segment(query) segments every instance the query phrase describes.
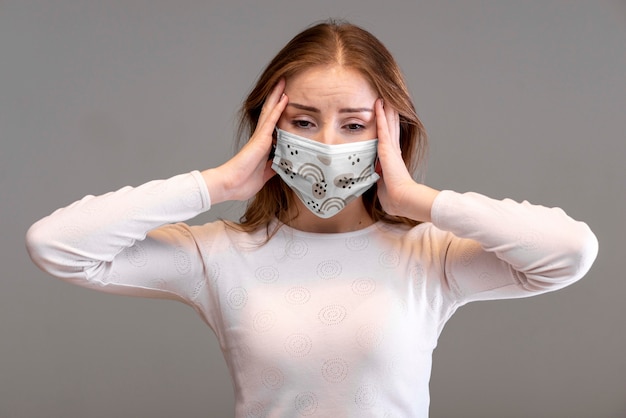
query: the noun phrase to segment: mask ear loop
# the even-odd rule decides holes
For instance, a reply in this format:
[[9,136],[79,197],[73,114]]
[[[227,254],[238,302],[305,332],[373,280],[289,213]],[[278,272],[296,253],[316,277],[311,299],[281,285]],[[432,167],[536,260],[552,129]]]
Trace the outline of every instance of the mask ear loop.
[[278,127],[275,126],[274,130],[272,134],[272,138],[273,138],[272,142],[272,146],[268,157],[268,160],[273,160],[275,155],[276,145],[278,134]]
[[273,141],[272,142],[272,147],[275,149],[277,145],[278,138],[280,134],[280,130],[276,125],[272,134]]

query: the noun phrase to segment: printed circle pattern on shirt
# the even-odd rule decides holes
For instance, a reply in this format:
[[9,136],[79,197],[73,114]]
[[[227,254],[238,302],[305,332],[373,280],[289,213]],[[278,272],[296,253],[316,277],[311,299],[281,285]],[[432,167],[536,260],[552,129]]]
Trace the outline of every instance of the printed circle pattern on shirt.
[[364,278],[360,279],[353,280],[352,287],[352,291],[356,294],[362,296],[370,295],[375,292],[376,288],[376,281],[371,278]]
[[238,310],[243,308],[246,304],[248,299],[248,295],[246,289],[242,287],[236,287],[231,289],[228,293],[228,297],[227,302],[229,306],[233,309]]
[[369,239],[366,237],[350,237],[345,240],[345,244],[346,248],[350,250],[355,252],[364,250],[368,247],[369,243]]
[[369,384],[358,387],[355,397],[355,402],[358,407],[362,409],[369,409],[373,407],[376,403],[378,399],[379,393],[378,389],[375,385]]
[[67,243],[73,246],[79,246],[83,240],[85,235],[84,232],[84,228],[77,225],[65,225],[59,228],[60,234],[64,236]]
[[[401,331],[397,324],[404,323],[419,328],[420,320],[409,316],[410,295],[417,295],[430,310],[431,302],[425,295],[426,273],[422,264],[402,262],[403,253],[398,248],[378,245],[370,233],[331,238],[341,243],[336,257],[319,259],[318,253],[328,245],[285,229],[276,235],[283,248],[266,244],[246,253],[231,251],[232,243],[212,243],[213,248],[224,248],[219,258],[211,257],[211,272],[229,271],[228,287],[222,282],[218,288],[226,307],[224,338],[241,345],[241,349],[229,348],[230,356],[245,371],[237,374],[247,382],[255,382],[265,390],[280,393],[290,387],[292,416],[323,415],[329,399],[327,391],[339,390],[349,395],[358,410],[383,415],[380,402],[381,390],[376,384],[364,382],[359,376],[373,358],[380,358],[377,369],[381,379],[397,379],[403,374],[402,365],[395,359],[407,357],[402,354],[406,349],[411,357],[429,355],[428,347],[434,346],[433,341],[421,341],[423,331],[414,335]],[[302,368],[318,371],[307,377],[307,382],[320,382],[303,387],[300,375]],[[269,401],[260,399],[254,410],[268,411]],[[239,243],[239,247],[252,248],[249,244]],[[427,332],[428,336],[437,336],[436,332]],[[322,390],[310,389],[321,386]]]
[[137,244],[126,251],[126,255],[130,264],[137,268],[141,268],[147,265],[148,261],[149,261],[149,257],[147,252],[142,244]]
[[292,240],[288,242],[286,247],[285,252],[290,258],[298,259],[302,258],[307,255],[308,251],[308,245],[304,240],[296,239],[297,240]]
[[316,395],[312,392],[302,392],[297,395],[295,401],[295,407],[297,412],[302,416],[307,416],[315,414],[318,408],[318,400]]
[[284,375],[282,371],[277,367],[270,367],[262,370],[262,381],[265,386],[270,389],[276,390],[281,388],[284,382]]
[[329,280],[338,277],[342,271],[342,267],[340,262],[336,260],[326,260],[320,263],[319,263],[316,270],[319,277],[324,280]]
[[265,415],[265,408],[262,403],[261,403],[257,401],[254,401],[249,403],[246,409],[246,418],[263,418]]
[[302,357],[306,356],[310,353],[312,346],[312,339],[308,335],[302,334],[293,334],[288,336],[285,340],[285,349],[290,356],[295,357]]
[[320,322],[326,325],[336,325],[341,323],[345,319],[347,314],[347,310],[345,306],[339,305],[328,305],[321,309],[318,316]]
[[191,268],[191,261],[189,257],[184,249],[179,247],[175,249],[173,254],[174,264],[177,271],[180,275],[186,275],[190,272]]
[[328,360],[323,363],[321,372],[325,380],[331,383],[339,383],[345,380],[348,375],[349,371],[349,365],[344,359],[340,358],[337,358]]
[[269,284],[274,282],[278,280],[279,276],[278,270],[273,266],[261,266],[255,270],[255,275],[258,280],[264,283]]
[[285,294],[285,299],[289,304],[296,305],[301,305],[306,303],[310,300],[311,296],[311,292],[305,287],[301,286],[296,286],[288,289]]
[[269,311],[262,311],[255,315],[253,322],[253,327],[257,332],[261,333],[269,331],[274,325],[276,321],[276,315],[273,311],[267,310]]

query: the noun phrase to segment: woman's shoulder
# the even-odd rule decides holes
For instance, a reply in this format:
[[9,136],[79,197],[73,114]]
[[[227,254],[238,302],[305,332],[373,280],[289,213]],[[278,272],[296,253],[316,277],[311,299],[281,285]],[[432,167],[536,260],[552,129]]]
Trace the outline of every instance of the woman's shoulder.
[[219,219],[199,225],[192,226],[189,228],[195,239],[201,244],[209,244],[214,245],[219,243],[230,246],[261,245],[268,240],[268,228],[264,227],[260,227],[253,230],[247,230],[237,223],[232,221]]
[[392,236],[395,236],[401,239],[414,239],[418,237],[433,235],[445,235],[445,232],[436,227],[432,222],[421,222],[415,225],[411,225],[403,223],[391,223],[380,221],[376,225],[377,229],[380,233]]

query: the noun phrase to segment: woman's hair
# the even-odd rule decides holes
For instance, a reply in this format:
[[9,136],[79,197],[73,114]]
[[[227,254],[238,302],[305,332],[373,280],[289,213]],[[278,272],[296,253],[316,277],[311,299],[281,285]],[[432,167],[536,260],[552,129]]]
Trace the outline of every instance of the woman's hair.
[[[326,65],[337,65],[359,71],[386,104],[398,111],[400,120],[400,141],[402,156],[409,171],[414,174],[425,156],[427,141],[425,130],[417,115],[401,72],[394,58],[382,43],[366,30],[348,23],[331,20],[311,27],[298,34],[276,55],[263,72],[241,108],[238,136],[239,146],[251,136],[255,129],[265,100],[280,79],[291,77],[315,66]],[[277,218],[285,222],[293,209],[294,194],[279,176],[273,176],[249,203],[236,228],[246,231],[253,231],[260,227],[268,228],[271,220]],[[363,194],[364,206],[374,221],[381,220],[390,223],[403,223],[414,226],[420,222],[405,218],[388,215],[382,208],[377,197],[377,189],[375,185]],[[268,231],[268,237],[277,231]]]

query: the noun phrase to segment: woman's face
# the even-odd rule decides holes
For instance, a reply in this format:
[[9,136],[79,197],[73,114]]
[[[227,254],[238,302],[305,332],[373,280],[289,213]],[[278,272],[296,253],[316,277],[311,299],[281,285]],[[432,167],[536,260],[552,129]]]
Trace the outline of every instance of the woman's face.
[[373,139],[377,137],[376,122],[374,106],[378,96],[367,81],[358,71],[336,65],[330,66],[317,66],[291,77],[286,80],[285,93],[290,100],[278,123],[280,129],[326,144],[340,144]]

